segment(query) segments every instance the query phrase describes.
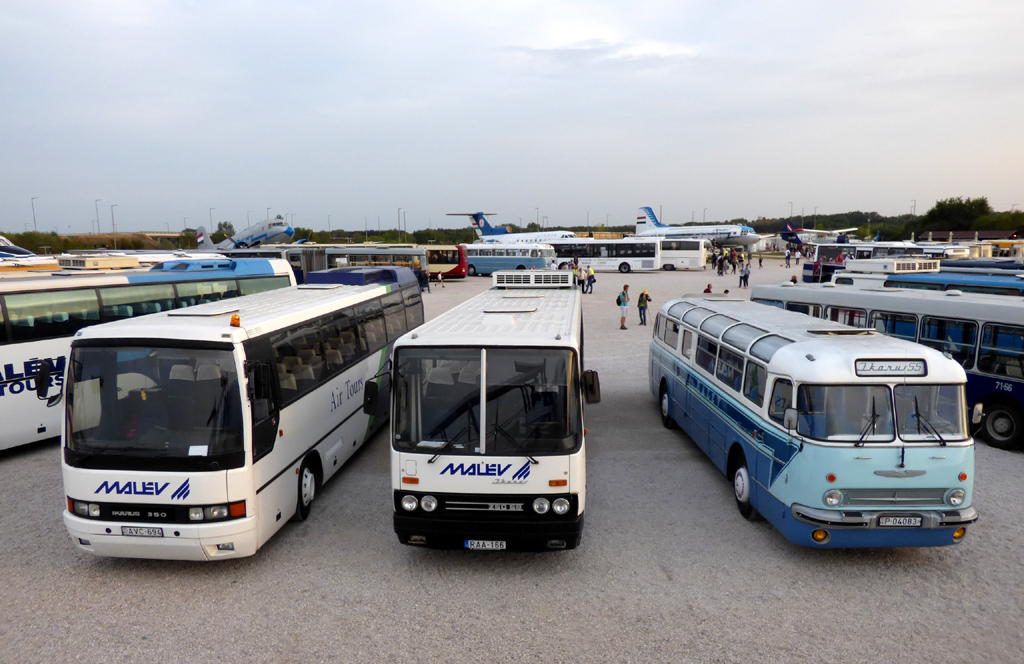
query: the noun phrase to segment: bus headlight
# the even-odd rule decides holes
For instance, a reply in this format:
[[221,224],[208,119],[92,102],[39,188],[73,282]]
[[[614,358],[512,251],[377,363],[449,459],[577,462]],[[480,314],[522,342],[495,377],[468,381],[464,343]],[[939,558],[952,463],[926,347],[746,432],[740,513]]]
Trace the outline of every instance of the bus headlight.
[[538,514],[544,514],[548,512],[550,508],[550,502],[545,498],[536,498],[532,505],[534,510]]
[[436,498],[430,495],[425,495],[420,500],[420,505],[422,509],[426,512],[432,512],[438,507],[438,502]]
[[96,518],[100,517],[100,506],[97,504],[74,500],[71,500],[72,511],[81,516]]
[[559,498],[552,502],[552,508],[553,512],[557,515],[564,515],[568,512],[570,508],[570,504],[568,500],[564,498]]
[[206,519],[223,519],[228,517],[228,505],[216,505],[214,506],[203,508],[204,515]]
[[834,507],[839,506],[843,501],[845,497],[843,491],[836,489],[831,489],[826,491],[823,497],[823,501],[827,506]]
[[965,499],[965,492],[960,489],[955,489],[948,492],[946,496],[946,501],[954,507],[962,505]]
[[202,507],[190,507],[188,513],[190,521],[202,521],[204,518],[204,511]]
[[419,503],[415,496],[409,495],[405,495],[401,500],[401,507],[407,511],[413,511],[418,508]]

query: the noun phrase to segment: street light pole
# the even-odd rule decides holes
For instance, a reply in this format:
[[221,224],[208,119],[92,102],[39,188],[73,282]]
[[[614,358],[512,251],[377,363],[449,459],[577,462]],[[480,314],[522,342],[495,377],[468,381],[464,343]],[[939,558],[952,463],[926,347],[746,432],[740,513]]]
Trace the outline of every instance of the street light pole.
[[911,199],[912,205],[911,215],[916,217],[916,199]]
[[100,223],[98,213],[98,202],[102,202],[102,199],[95,199],[94,203],[96,211],[96,231],[98,234],[101,230],[100,227]]
[[789,218],[792,219],[793,215],[793,202],[788,202],[790,206],[790,211]]
[[331,230],[331,215],[327,215],[329,239],[330,239],[332,233]]
[[33,225],[34,231],[38,232],[36,221],[36,216],[34,206],[34,201],[39,197],[32,197],[30,203],[31,201],[33,216]]
[[702,223],[706,223],[706,212],[707,208],[705,208],[703,209],[702,218]]
[[114,248],[116,251],[116,226],[114,218],[114,212],[113,208],[118,206],[118,204],[111,204],[111,218],[113,238]]
[[268,207],[267,210],[266,217],[266,221],[269,221],[270,217],[269,218],[270,209],[272,208]]
[[212,233],[216,231],[216,227],[213,227],[213,223],[212,212],[217,208],[210,208],[209,211],[211,228],[210,231]]
[[397,220],[398,224],[399,236],[399,241],[401,241],[401,219],[402,221],[401,210],[402,210],[399,206],[397,214],[398,219]]
[[250,214],[252,212],[251,210],[247,210],[247,227],[251,227],[251,223]]

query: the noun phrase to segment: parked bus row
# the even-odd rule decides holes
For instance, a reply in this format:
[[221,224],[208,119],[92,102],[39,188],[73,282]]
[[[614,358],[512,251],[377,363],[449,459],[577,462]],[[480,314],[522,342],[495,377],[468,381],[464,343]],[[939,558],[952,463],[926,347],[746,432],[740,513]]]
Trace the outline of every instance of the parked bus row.
[[73,334],[89,326],[241,296],[288,286],[296,283],[288,265],[280,260],[244,260],[207,259],[203,260],[173,260],[158,264],[149,270],[120,273],[35,277],[0,281],[0,418],[6,423],[0,435],[0,449],[59,437],[61,410],[46,408],[34,395],[35,377],[41,363],[48,360],[56,370],[51,380],[58,387]]
[[957,361],[967,373],[967,406],[981,404],[985,413],[980,432],[990,445],[1003,449],[1017,448],[1024,443],[1024,320],[1018,300],[997,295],[979,294],[963,295],[959,290],[946,292],[823,285],[761,285],[753,287],[753,301],[861,328],[867,328],[936,349]]

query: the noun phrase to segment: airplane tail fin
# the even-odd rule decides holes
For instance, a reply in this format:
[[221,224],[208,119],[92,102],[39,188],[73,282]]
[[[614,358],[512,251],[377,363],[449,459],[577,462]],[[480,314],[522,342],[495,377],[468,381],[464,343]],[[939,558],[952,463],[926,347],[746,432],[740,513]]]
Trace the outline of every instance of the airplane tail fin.
[[641,234],[645,231],[648,231],[657,228],[664,228],[664,225],[659,222],[651,207],[640,207],[637,218],[636,229],[637,234]]
[[483,238],[487,236],[494,236],[503,235],[511,233],[510,227],[494,228],[486,221],[486,217],[495,213],[475,212],[477,213],[448,213],[447,216],[466,216],[471,218],[473,226],[478,238]]
[[786,230],[779,233],[780,236],[786,243],[801,244],[803,243],[791,221],[786,223]]
[[217,250],[217,246],[213,242],[203,226],[199,226],[196,231],[197,245],[199,249],[210,250]]

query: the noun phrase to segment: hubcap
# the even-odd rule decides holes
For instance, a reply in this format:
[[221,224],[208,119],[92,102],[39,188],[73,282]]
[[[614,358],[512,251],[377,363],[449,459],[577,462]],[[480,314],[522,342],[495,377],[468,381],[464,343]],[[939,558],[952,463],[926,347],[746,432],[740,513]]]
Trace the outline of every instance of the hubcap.
[[749,501],[749,479],[746,467],[741,467],[734,473],[734,491],[736,499],[741,502],[745,503]]
[[302,504],[307,506],[311,504],[315,496],[315,492],[316,488],[315,483],[315,477],[309,468],[305,468],[302,475],[301,494]]
[[990,415],[989,424],[990,431],[995,435],[1001,438],[1007,438],[1013,433],[1013,421],[1005,412],[998,411]]
[[663,393],[661,403],[662,416],[666,418],[669,416],[669,401],[667,393]]

